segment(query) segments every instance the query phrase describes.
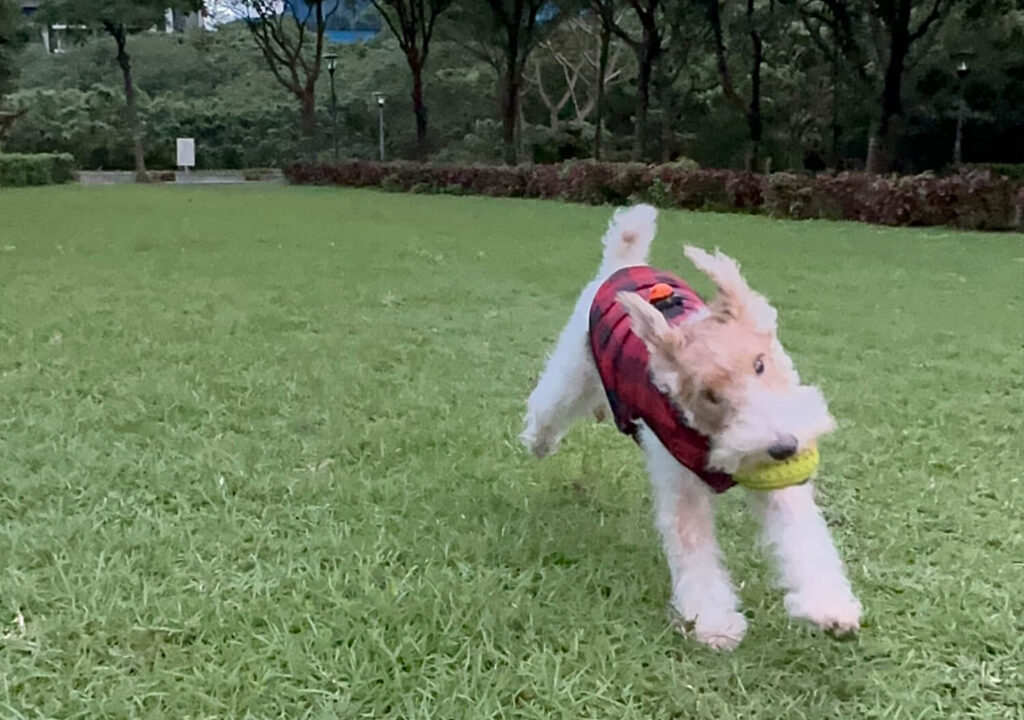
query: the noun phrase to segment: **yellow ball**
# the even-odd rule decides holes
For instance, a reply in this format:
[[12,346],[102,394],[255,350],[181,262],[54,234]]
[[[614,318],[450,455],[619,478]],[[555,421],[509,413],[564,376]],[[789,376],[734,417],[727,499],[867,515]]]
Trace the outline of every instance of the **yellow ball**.
[[816,447],[811,447],[785,460],[768,462],[737,473],[732,476],[738,484],[751,489],[764,490],[777,489],[803,483],[810,479],[817,469],[819,462],[819,453]]

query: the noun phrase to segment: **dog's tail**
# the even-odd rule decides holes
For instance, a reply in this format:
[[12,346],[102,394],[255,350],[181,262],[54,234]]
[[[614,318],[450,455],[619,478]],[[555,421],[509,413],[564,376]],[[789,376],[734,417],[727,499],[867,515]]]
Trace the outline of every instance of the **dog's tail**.
[[604,277],[623,267],[646,264],[650,246],[656,231],[657,210],[649,205],[643,204],[627,208],[618,209],[609,223],[609,227],[603,239],[604,251],[601,267],[599,274]]

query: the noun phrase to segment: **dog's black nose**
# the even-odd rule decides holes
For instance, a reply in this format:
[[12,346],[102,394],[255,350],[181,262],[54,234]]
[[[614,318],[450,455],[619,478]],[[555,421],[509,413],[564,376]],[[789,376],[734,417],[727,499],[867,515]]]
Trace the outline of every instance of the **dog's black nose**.
[[785,435],[777,438],[775,443],[768,448],[768,452],[771,457],[777,460],[783,460],[792,456],[796,453],[798,446],[798,441],[796,437],[792,435]]

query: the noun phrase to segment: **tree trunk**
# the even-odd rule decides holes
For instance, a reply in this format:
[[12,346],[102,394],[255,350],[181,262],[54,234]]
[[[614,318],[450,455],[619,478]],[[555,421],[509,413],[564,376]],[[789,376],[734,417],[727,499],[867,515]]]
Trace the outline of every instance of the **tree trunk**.
[[637,49],[638,71],[637,80],[638,104],[635,116],[634,137],[631,159],[636,162],[641,162],[644,158],[644,144],[648,129],[648,114],[650,103],[650,88],[653,65],[653,59],[646,39]]
[[674,101],[672,83],[663,70],[659,74],[658,90],[661,112],[660,140],[659,156],[661,164],[670,162],[674,137]]
[[835,169],[841,169],[840,144],[841,127],[839,123],[840,79],[838,53],[838,48],[834,48],[831,60],[832,82],[831,117],[831,166]]
[[13,112],[0,112],[0,152],[2,152],[2,142],[5,136],[14,122],[16,120],[27,112],[27,110],[23,109],[22,110]]
[[315,161],[315,141],[317,125],[315,102],[315,91],[307,88],[300,94],[299,98],[301,105],[301,132],[306,145],[310,163]]
[[502,93],[503,147],[504,162],[509,165],[516,165],[518,156],[516,138],[516,130],[519,113],[519,74],[517,70],[516,61],[510,56],[502,86]]
[[517,159],[521,159],[525,157],[524,153],[525,137],[524,139],[525,118],[523,98],[527,95],[521,87],[517,101],[517,113],[516,130],[515,134]]
[[867,154],[865,164],[865,170],[870,173],[877,173],[881,172],[880,167],[881,165],[879,157],[879,131],[877,121],[873,121],[869,129]]
[[865,169],[870,173],[880,174],[892,171],[896,158],[896,148],[901,126],[902,106],[900,98],[900,78],[890,79],[891,75],[887,72],[885,84],[882,95],[882,108],[869,139],[869,146]]
[[662,51],[662,39],[654,12],[654,6],[658,3],[652,3],[649,12],[637,14],[642,26],[641,43],[636,47],[638,62],[638,86],[639,104],[633,150],[634,160],[641,162],[644,158],[644,145],[648,130],[649,111],[651,97],[650,93],[655,64]]
[[135,164],[136,182],[149,182],[142,141],[141,130],[139,123],[130,59],[126,51],[126,32],[123,25],[114,25],[110,23],[105,23],[106,30],[114,39],[117,45],[117,62],[122,71],[126,101],[126,107],[129,126],[133,141],[133,149]]
[[593,156],[595,160],[600,161],[602,156],[602,143],[605,87],[611,40],[611,29],[603,21],[602,26],[597,85],[595,132]]
[[897,148],[902,122],[903,107],[901,91],[906,59],[910,49],[909,16],[898,19],[891,31],[890,55],[884,79],[881,101],[881,111],[876,132],[869,142],[869,151],[867,161],[867,171],[873,173],[884,173],[892,170],[896,161]]
[[423,160],[427,155],[427,135],[428,123],[427,108],[424,101],[423,84],[422,80],[423,66],[417,59],[409,57],[409,64],[413,80],[412,95],[413,109],[416,123],[417,141],[417,153],[418,159]]
[[747,9],[750,26],[750,36],[752,44],[751,97],[747,114],[747,119],[751,143],[746,164],[747,171],[757,172],[760,162],[760,151],[763,129],[763,122],[761,108],[761,73],[763,61],[763,47],[762,38],[755,28],[753,22],[753,0],[748,0]]
[[893,171],[896,167],[897,153],[897,146],[902,127],[902,114],[890,114],[883,110],[879,123],[879,130],[869,138],[869,147],[866,168],[868,173],[881,174]]

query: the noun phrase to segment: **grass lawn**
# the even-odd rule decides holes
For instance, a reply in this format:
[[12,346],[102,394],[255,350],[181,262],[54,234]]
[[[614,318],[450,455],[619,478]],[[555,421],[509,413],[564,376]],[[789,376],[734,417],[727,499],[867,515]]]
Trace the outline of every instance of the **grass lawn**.
[[609,426],[579,426],[557,455],[541,463],[528,458],[516,442],[526,395],[581,286],[595,271],[609,209],[534,202],[278,187],[60,187],[0,192],[0,717],[281,718],[1020,718],[1024,712],[1024,441],[1024,236],[664,212],[654,261],[693,276],[679,250],[683,240],[731,252],[780,310],[781,335],[805,377],[823,386],[842,428],[824,445],[820,495],[867,615],[859,638],[839,642],[786,618],[738,490],[724,496],[719,533],[752,626],[734,654],[714,654],[670,631],[667,620],[668,574],[650,518],[649,490],[640,452]]

